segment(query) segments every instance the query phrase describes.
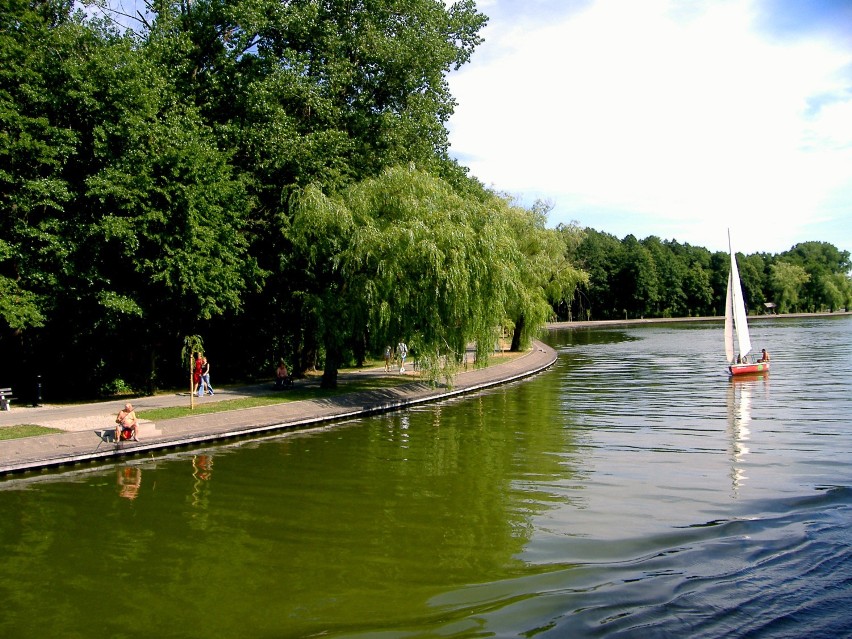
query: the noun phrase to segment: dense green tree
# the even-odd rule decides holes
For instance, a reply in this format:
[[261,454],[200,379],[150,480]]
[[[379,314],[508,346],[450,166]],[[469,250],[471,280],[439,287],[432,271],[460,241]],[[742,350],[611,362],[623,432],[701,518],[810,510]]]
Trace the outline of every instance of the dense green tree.
[[75,197],[74,172],[67,172],[80,142],[77,130],[66,125],[67,90],[65,83],[65,61],[78,54],[80,45],[87,46],[93,39],[70,15],[70,2],[22,2],[10,0],[2,3],[0,14],[0,349],[0,377],[18,383],[17,392],[24,397],[31,382],[36,370],[37,352],[46,346],[43,338],[61,307],[59,298],[65,277],[74,272],[75,264],[69,259],[75,248],[68,238],[76,226],[65,210]]
[[684,291],[689,315],[704,316],[711,314],[710,306],[713,298],[713,290],[711,285],[709,272],[697,262],[691,265],[687,271],[684,278]]
[[837,289],[837,274],[848,274],[852,266],[849,252],[839,250],[834,246],[825,242],[806,242],[795,245],[788,251],[779,256],[780,259],[803,268],[809,277],[802,287],[800,305],[806,311],[820,311],[836,307],[837,302],[842,296],[841,289]]
[[688,314],[686,293],[684,287],[687,270],[687,266],[678,254],[656,236],[651,236],[641,241],[641,245],[647,249],[655,266],[659,282],[659,294],[652,314],[664,317],[680,317]]
[[775,297],[779,312],[784,313],[798,310],[805,284],[810,280],[810,276],[803,267],[783,260],[779,260],[770,266],[770,286],[775,293]]
[[712,311],[710,314],[719,316],[725,314],[725,302],[728,276],[730,269],[730,256],[728,252],[717,251],[712,253],[710,257],[710,284],[713,292],[711,301]]
[[852,279],[847,274],[839,273],[827,274],[822,275],[821,289],[823,298],[829,310],[832,312],[842,308],[849,308],[852,304]]
[[676,271],[680,274],[685,311],[679,315],[699,316],[712,314],[711,304],[713,291],[710,281],[710,266],[711,254],[707,249],[679,243],[673,240],[662,243],[679,262],[681,267]]
[[377,175],[385,167],[414,161],[421,170],[451,173],[446,125],[455,105],[445,76],[466,62],[481,39],[479,32],[487,21],[471,0],[464,0],[448,5],[438,0],[369,0],[364,2],[299,0],[283,3],[270,0],[197,0],[191,3],[168,1],[154,3],[152,23],[140,25],[140,31],[150,44],[160,43],[164,61],[180,79],[180,89],[200,108],[204,117],[239,150],[237,161],[254,176],[261,207],[275,210],[286,204],[289,191],[309,184],[320,184],[327,194],[363,178]]
[[59,82],[58,62],[72,52],[69,40],[59,34],[72,28],[69,2],[48,2],[36,3],[20,0],[4,0],[0,9],[0,209],[0,327],[4,322],[13,332],[43,324],[51,304],[50,292],[56,288],[56,276],[62,269],[65,253],[61,224],[55,215],[72,197],[68,184],[61,174],[62,165],[75,150],[76,133],[56,123],[53,116],[61,106],[53,89]]
[[573,314],[579,319],[611,319],[619,317],[619,307],[624,308],[616,281],[617,272],[622,261],[623,248],[621,243],[615,236],[592,229],[585,229],[584,237],[577,250],[578,266],[590,275],[588,285],[581,288],[576,303],[576,308]]
[[744,299],[749,313],[754,314],[764,312],[766,299],[764,292],[766,279],[765,262],[762,256],[758,255],[745,256],[738,254],[737,258],[741,284],[744,291]]
[[587,275],[575,267],[569,256],[579,243],[581,232],[575,227],[564,226],[550,230],[546,225],[550,205],[542,201],[536,202],[530,210],[517,205],[506,197],[494,199],[495,204],[505,219],[509,235],[516,247],[515,256],[517,260],[514,266],[516,274],[510,282],[511,289],[507,310],[509,327],[512,331],[511,350],[516,351],[527,348],[534,334],[553,314],[553,307],[569,302],[573,298],[578,285],[587,281]]
[[624,303],[624,311],[632,317],[640,317],[649,316],[653,314],[660,296],[660,284],[656,265],[650,252],[632,235],[628,235],[623,241],[624,249],[623,258],[617,279]]
[[559,236],[561,252],[552,265],[551,274],[546,290],[547,297],[557,317],[561,314],[563,318],[572,319],[573,306],[583,288],[589,285],[589,274],[585,271],[578,267],[578,252],[586,233],[575,221],[569,224],[558,224],[555,230]]
[[[234,161],[246,175],[255,206],[251,216],[252,253],[269,276],[260,295],[246,299],[245,331],[271,354],[286,356],[298,373],[317,364],[323,327],[316,317],[314,292],[302,285],[313,265],[294,244],[302,240],[294,226],[291,196],[310,184],[330,196],[393,165],[414,163],[417,169],[450,178],[457,189],[468,186],[464,171],[449,159],[446,124],[454,106],[445,75],[465,62],[481,39],[478,33],[486,20],[469,0],[450,5],[434,0],[378,0],[364,3],[299,1],[283,4],[252,0],[241,0],[222,7],[216,2],[170,5],[171,18],[192,42],[197,58],[185,67],[186,84],[227,142],[236,149]],[[251,317],[268,318],[259,328]],[[268,367],[272,361],[260,362],[257,367]],[[363,339],[357,359],[363,357]]]
[[[7,118],[17,127],[4,145],[10,184],[7,240],[17,288],[25,291],[43,318],[44,328],[28,334],[39,345],[29,354],[34,362],[49,358],[68,373],[67,391],[79,383],[99,383],[98,376],[128,375],[136,385],[154,383],[154,355],[207,317],[240,309],[240,297],[259,275],[247,252],[248,242],[242,230],[249,200],[245,189],[194,106],[182,100],[170,68],[131,37],[121,37],[95,23],[68,19],[60,24],[42,24],[42,59],[19,60],[12,67],[31,76],[32,86],[4,92]],[[105,353],[120,353],[128,342],[135,346],[129,353],[105,358]],[[42,195],[32,197],[38,184]],[[34,148],[39,159],[32,163]]]
[[[446,124],[454,105],[445,74],[468,60],[486,20],[469,0],[448,6],[437,0],[380,0],[368,3],[254,0],[174,2],[151,2],[134,33],[123,36],[94,21],[71,20],[68,3],[12,3],[2,17],[0,112],[4,125],[0,149],[3,206],[12,210],[0,229],[0,313],[5,324],[33,338],[35,361],[54,351],[82,371],[104,370],[76,378],[109,377],[121,365],[156,381],[156,352],[170,352],[169,343],[190,332],[233,335],[235,327],[245,333],[252,352],[290,340],[304,367],[317,353],[323,326],[317,313],[311,256],[293,247],[304,238],[291,207],[310,182],[330,195],[397,163],[411,163],[452,179],[455,188],[481,190],[448,156]],[[132,354],[103,357],[133,342]],[[264,362],[236,348],[232,353],[247,361]],[[237,315],[248,308],[252,318]]]

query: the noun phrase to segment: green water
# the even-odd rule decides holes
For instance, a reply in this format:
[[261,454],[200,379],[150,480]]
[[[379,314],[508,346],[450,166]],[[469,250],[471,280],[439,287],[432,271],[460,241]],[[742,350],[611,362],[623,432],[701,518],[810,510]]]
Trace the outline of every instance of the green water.
[[[848,605],[852,575],[852,424],[852,320],[757,324],[752,330],[756,345],[771,344],[772,376],[731,383],[725,375],[720,353],[721,325],[691,325],[554,333],[548,337],[561,352],[556,366],[534,378],[469,397],[319,429],[148,458],[0,481],[0,637],[338,637],[791,636],[833,637],[852,626]],[[833,375],[822,379],[812,374],[814,357],[830,364]]]
[[[453,617],[452,607],[433,606],[429,600],[455,587],[522,574],[527,568],[517,557],[529,537],[529,514],[538,508],[511,481],[517,477],[567,477],[567,472],[547,450],[572,448],[570,432],[551,428],[544,406],[555,406],[550,386],[518,384],[511,391],[337,426],[330,430],[275,438],[68,475],[65,481],[22,482],[0,493],[2,560],[0,587],[6,611],[0,614],[0,635],[11,636],[303,636],[323,631],[431,623]],[[532,414],[539,413],[536,427],[529,424]]]

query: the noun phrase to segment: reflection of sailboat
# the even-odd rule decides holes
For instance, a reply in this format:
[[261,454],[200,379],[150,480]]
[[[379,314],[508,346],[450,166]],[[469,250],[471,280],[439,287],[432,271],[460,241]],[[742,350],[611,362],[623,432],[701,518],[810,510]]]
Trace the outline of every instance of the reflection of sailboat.
[[735,495],[744,483],[746,478],[744,469],[742,467],[743,458],[750,452],[746,444],[750,438],[751,406],[751,384],[749,380],[738,380],[744,383],[736,383],[732,380],[728,393],[728,408],[731,466],[731,478],[733,490]]
[[756,396],[761,396],[768,401],[769,395],[769,376],[747,376],[731,377],[727,397],[727,403],[729,446],[729,452],[731,463],[731,478],[733,491],[735,495],[743,485],[747,478],[743,467],[745,458],[750,452],[748,445],[751,433],[752,411],[752,399]]
[[[735,254],[731,246],[729,231],[730,270],[727,285],[725,316],[725,351],[728,363],[728,369],[731,375],[769,372],[769,361],[749,361],[749,354],[752,349],[745,307]],[[735,362],[734,339],[734,332],[736,332],[737,344],[739,351]]]

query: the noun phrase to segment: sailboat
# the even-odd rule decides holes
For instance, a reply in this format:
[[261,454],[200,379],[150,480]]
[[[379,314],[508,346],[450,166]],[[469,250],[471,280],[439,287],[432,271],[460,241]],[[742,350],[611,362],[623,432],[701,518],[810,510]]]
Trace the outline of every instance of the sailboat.
[[[754,373],[762,373],[769,371],[769,362],[748,358],[752,348],[742,290],[735,254],[731,246],[730,231],[728,231],[730,259],[730,268],[727,286],[725,318],[725,351],[728,363],[728,370],[732,376]],[[734,339],[734,332],[736,336],[738,352],[735,358]]]

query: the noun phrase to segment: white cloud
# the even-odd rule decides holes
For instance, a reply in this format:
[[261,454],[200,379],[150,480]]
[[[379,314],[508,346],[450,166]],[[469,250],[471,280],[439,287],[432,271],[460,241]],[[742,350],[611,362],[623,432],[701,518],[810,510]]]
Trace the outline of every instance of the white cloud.
[[[831,197],[837,214],[837,191],[852,188],[852,95],[813,108],[815,96],[842,96],[851,54],[815,40],[784,44],[763,39],[755,32],[749,3],[715,1],[688,15],[674,13],[677,3],[664,0],[597,0],[586,10],[534,28],[491,23],[485,32],[486,41],[471,65],[449,78],[459,106],[451,122],[452,149],[479,179],[495,188],[530,198],[541,197],[555,202],[552,222],[578,219],[582,224],[617,234],[658,235],[719,249],[726,243],[725,227],[731,226],[749,242],[742,250],[780,251],[799,241],[837,238],[809,236],[807,225]],[[602,211],[626,217],[611,230],[595,223]]]

